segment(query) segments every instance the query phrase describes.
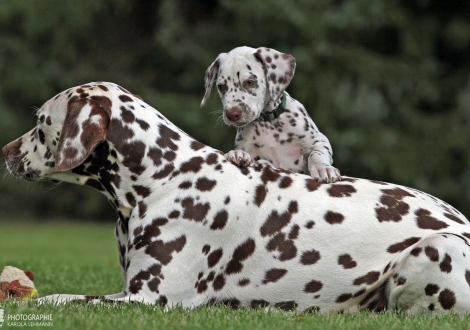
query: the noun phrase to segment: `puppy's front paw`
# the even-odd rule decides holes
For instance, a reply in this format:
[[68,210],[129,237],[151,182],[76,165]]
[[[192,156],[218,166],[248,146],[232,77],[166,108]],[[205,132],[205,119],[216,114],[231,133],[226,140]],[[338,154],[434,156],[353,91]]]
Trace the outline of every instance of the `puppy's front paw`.
[[310,169],[310,174],[312,178],[320,182],[330,183],[335,182],[341,180],[341,176],[339,170],[334,167],[333,166],[321,163],[322,164],[317,164],[313,165]]
[[249,153],[246,152],[242,150],[232,150],[230,151],[224,155],[226,159],[236,165],[241,167],[245,167],[251,164],[252,163],[252,159]]

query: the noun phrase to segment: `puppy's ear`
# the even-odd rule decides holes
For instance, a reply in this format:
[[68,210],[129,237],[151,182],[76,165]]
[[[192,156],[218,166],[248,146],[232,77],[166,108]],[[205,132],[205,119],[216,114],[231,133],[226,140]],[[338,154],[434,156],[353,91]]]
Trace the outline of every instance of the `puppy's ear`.
[[272,101],[278,100],[291,81],[294,75],[296,65],[296,61],[294,57],[288,54],[282,53],[276,50],[268,48],[258,48],[254,55],[256,59],[262,63],[265,73],[269,93]]
[[201,107],[203,107],[207,102],[210,97],[213,84],[213,83],[217,76],[220,65],[220,62],[222,58],[226,53],[222,53],[220,54],[219,54],[215,61],[210,65],[206,71],[205,76],[205,94],[201,103]]
[[106,96],[93,96],[89,98],[79,98],[75,96],[69,100],[67,107],[67,112],[60,137],[57,151],[55,159],[55,168],[60,171],[67,171],[83,163],[97,145],[101,142],[105,140],[110,119],[111,109],[111,102]]

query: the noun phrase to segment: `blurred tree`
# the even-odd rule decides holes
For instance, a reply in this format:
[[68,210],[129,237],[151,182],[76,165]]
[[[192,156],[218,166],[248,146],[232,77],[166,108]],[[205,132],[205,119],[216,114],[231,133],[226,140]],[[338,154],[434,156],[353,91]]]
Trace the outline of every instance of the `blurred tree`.
[[[57,93],[72,86],[96,80],[113,81],[140,95],[181,128],[202,142],[226,151],[232,147],[235,130],[215,125],[222,106],[215,94],[203,110],[198,107],[203,95],[203,79],[205,70],[219,54],[243,45],[254,47],[267,46],[293,55],[298,60],[296,73],[288,91],[305,106],[321,130],[329,137],[334,149],[335,164],[343,174],[392,182],[417,188],[444,199],[470,216],[470,133],[468,128],[470,112],[470,3],[466,0],[257,0],[207,0],[195,1],[173,0],[147,1],[60,1],[0,0],[0,117],[1,141],[3,145],[33,127],[32,109]],[[0,217],[35,216],[49,217],[56,215],[95,219],[113,219],[114,214],[98,194],[82,187],[58,187],[42,195],[45,186],[22,183],[18,180],[6,178],[0,184]],[[19,209],[15,201],[28,200],[29,207]]]

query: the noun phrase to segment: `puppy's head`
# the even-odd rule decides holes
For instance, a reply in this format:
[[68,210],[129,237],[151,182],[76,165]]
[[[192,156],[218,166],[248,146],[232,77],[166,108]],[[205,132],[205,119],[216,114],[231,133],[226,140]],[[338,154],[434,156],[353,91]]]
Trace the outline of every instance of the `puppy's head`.
[[212,85],[215,81],[223,106],[223,119],[226,124],[241,127],[255,120],[263,111],[268,103],[274,104],[280,100],[282,94],[289,84],[293,77],[295,69],[295,57],[267,48],[238,47],[227,53],[220,54],[207,70],[205,77],[205,93],[201,106],[205,104],[210,97]]
[[6,165],[9,172],[15,176],[30,180],[36,180],[44,178],[54,179],[54,175],[71,170],[85,161],[97,144],[105,140],[111,112],[111,101],[106,95],[107,86],[101,85],[92,86],[84,85],[61,93],[45,103],[37,112],[37,120],[36,127],[21,137],[3,147],[2,151],[6,159]]

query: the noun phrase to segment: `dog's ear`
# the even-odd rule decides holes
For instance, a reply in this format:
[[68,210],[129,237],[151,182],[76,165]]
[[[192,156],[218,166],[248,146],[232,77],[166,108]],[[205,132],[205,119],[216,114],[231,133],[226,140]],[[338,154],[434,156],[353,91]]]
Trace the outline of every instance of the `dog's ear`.
[[267,82],[267,87],[272,101],[278,100],[291,81],[294,75],[296,65],[296,61],[294,57],[288,54],[282,53],[276,50],[268,48],[258,48],[254,55],[256,59],[262,63],[264,69]]
[[221,58],[227,53],[223,53],[219,54],[215,61],[210,65],[206,71],[205,76],[205,94],[201,103],[201,107],[203,107],[207,102],[210,97],[213,84],[214,80],[216,79],[220,64]]
[[59,171],[67,171],[83,163],[97,145],[101,142],[105,140],[110,119],[111,109],[111,102],[106,96],[93,96],[89,98],[79,98],[75,96],[69,100],[67,107],[67,111],[62,130],[60,135],[58,147],[55,159],[55,168]]

